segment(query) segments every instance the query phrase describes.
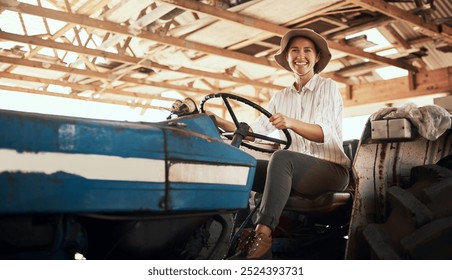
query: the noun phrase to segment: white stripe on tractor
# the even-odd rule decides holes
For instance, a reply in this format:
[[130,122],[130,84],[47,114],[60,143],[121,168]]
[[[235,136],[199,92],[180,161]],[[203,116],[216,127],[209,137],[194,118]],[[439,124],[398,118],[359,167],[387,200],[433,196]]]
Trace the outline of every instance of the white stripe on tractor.
[[64,172],[80,176],[89,179],[124,181],[155,182],[165,182],[165,161],[161,160],[141,158],[127,158],[115,156],[88,154],[76,154],[52,152],[37,152],[39,153],[24,152],[20,153],[15,150],[7,149],[0,149],[0,172],[25,172],[23,173],[36,172],[50,174],[58,172]]
[[169,168],[169,182],[180,182],[203,183],[221,184],[240,185],[246,186],[250,167],[240,166],[217,165],[209,164],[178,163],[172,163]]

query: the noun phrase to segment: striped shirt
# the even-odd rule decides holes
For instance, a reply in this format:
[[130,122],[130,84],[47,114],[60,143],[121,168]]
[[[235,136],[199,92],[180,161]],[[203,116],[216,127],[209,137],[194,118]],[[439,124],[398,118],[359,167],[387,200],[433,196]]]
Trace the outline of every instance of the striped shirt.
[[[350,161],[344,152],[342,144],[342,116],[343,102],[336,83],[332,80],[315,74],[307,84],[298,92],[293,85],[277,92],[273,95],[268,105],[268,111],[273,114],[280,113],[289,117],[297,119],[307,123],[319,125],[323,129],[324,143],[318,143],[310,141],[290,130],[289,129],[292,139],[292,143],[289,149],[290,150],[306,154],[336,163],[348,168],[350,167]],[[262,115],[258,119],[249,125],[255,133],[266,135],[276,130],[276,129],[269,121],[267,117]],[[281,139],[285,139],[284,134],[280,130],[279,132]]]

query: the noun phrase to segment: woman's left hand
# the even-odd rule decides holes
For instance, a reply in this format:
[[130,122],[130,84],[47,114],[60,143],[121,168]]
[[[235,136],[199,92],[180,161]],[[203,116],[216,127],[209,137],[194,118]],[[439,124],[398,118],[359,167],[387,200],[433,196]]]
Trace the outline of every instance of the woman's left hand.
[[280,129],[291,129],[292,131],[306,139],[314,142],[323,143],[324,137],[323,130],[320,125],[307,123],[293,118],[291,118],[279,113],[277,113],[269,118],[269,120],[275,128]]
[[275,114],[269,118],[269,121],[278,129],[290,129],[292,126],[293,119],[286,116],[282,114],[278,113]]

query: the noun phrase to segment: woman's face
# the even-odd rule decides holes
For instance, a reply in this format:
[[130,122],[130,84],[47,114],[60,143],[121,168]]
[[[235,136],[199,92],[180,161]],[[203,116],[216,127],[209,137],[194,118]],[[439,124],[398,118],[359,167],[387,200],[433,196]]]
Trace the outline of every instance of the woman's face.
[[287,53],[286,57],[289,65],[292,70],[296,75],[301,76],[305,76],[309,74],[314,74],[314,65],[319,61],[319,56],[316,50],[314,43],[310,40],[306,38],[302,37],[294,37],[291,41],[287,48]]

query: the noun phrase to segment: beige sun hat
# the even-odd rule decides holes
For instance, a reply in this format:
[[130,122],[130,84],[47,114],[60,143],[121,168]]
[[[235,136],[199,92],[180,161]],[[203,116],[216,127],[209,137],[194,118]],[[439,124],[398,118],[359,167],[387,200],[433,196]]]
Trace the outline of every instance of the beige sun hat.
[[319,73],[326,67],[329,62],[331,58],[331,53],[330,53],[327,41],[320,35],[311,29],[305,28],[300,28],[296,29],[293,29],[289,31],[282,37],[280,45],[280,49],[274,56],[277,63],[285,69],[291,72],[293,71],[290,67],[286,58],[286,48],[291,39],[295,37],[304,37],[310,39],[316,46],[317,50],[320,54],[319,60],[314,67],[314,72]]

